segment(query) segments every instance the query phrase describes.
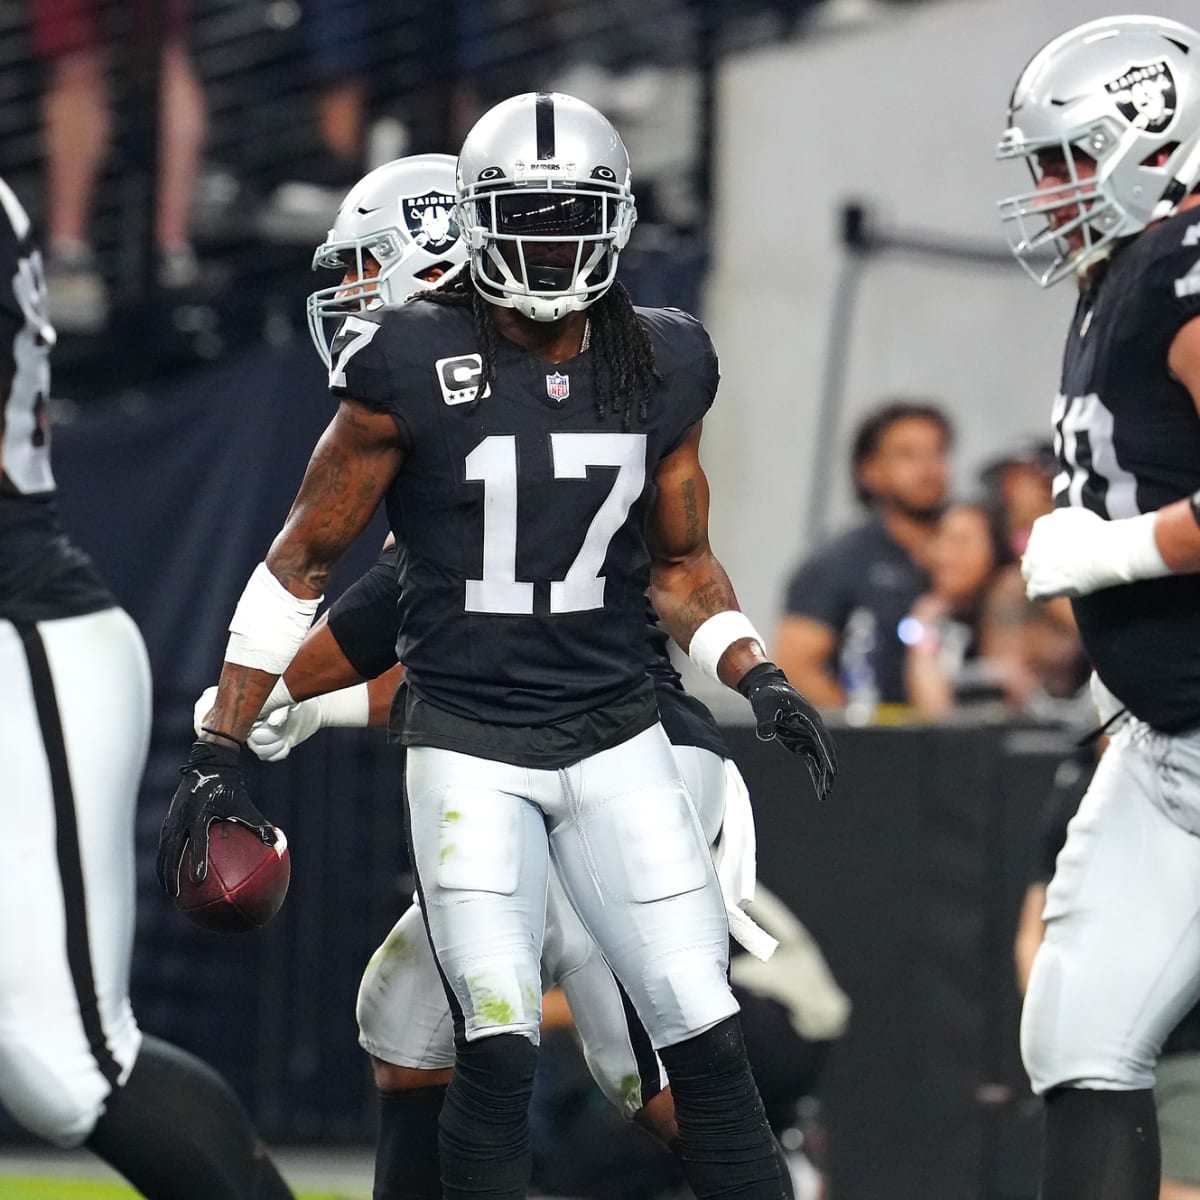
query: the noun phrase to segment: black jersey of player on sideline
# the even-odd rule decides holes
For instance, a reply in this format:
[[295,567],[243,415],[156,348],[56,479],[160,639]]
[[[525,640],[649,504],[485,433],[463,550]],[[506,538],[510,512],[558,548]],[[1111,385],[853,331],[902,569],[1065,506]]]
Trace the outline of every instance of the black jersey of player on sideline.
[[474,397],[480,363],[470,309],[415,301],[347,320],[332,349],[331,391],[392,415],[406,440],[406,462],[386,497],[389,520],[401,549],[399,659],[405,663],[409,685],[420,700],[458,718],[495,727],[545,728],[600,710],[646,683],[645,592],[650,576],[645,534],[657,466],[710,407],[718,382],[716,355],[700,323],[676,310],[637,310],[652,340],[661,382],[650,397],[648,419],[625,431],[619,414],[596,414],[589,351],[555,366],[500,337],[495,380],[484,397]]
[[115,600],[95,574],[87,557],[68,542],[61,531],[54,500],[55,486],[50,464],[50,436],[46,410],[49,388],[49,355],[55,336],[45,312],[45,289],[40,254],[32,243],[30,220],[12,191],[0,180],[0,618],[19,623],[82,615],[115,605]]
[[[349,663],[362,678],[371,679],[387,671],[399,661],[395,649],[400,589],[398,580],[399,548],[394,545],[385,548],[376,563],[335,601],[328,612],[328,628]],[[648,602],[646,606],[647,640],[645,670],[653,681],[659,716],[669,740],[676,746],[695,746],[727,759],[730,755],[719,728],[707,707],[686,692],[670,658],[668,648],[669,639]]]
[[[1087,507],[1110,520],[1159,509],[1200,489],[1200,420],[1188,390],[1168,373],[1169,346],[1180,328],[1200,312],[1200,213],[1190,209],[1140,234],[1114,253],[1098,285],[1081,295],[1066,343],[1060,393],[1055,404],[1055,442],[1061,470],[1055,482],[1055,505]],[[1104,589],[1072,601],[1084,645],[1101,679],[1135,716],[1163,732],[1174,733],[1200,725],[1200,575],[1179,575]]]

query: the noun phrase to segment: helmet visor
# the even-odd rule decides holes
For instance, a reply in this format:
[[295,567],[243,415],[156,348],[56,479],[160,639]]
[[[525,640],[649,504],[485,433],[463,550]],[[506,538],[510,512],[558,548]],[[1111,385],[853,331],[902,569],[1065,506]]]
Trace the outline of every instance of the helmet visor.
[[525,193],[515,192],[495,197],[495,233],[528,237],[583,237],[599,235],[605,231],[603,199],[596,195],[561,193]]

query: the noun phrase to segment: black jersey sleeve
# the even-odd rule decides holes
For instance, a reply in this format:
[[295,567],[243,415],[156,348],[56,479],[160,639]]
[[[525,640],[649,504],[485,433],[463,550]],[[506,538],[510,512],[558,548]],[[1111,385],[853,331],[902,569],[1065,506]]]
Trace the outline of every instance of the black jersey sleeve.
[[396,403],[394,374],[388,359],[383,311],[346,316],[331,343],[330,392],[340,398],[349,398],[381,411],[395,412]]
[[662,395],[670,410],[672,428],[668,435],[665,453],[669,453],[681,443],[691,428],[704,417],[715,400],[720,378],[719,364],[715,348],[705,327],[693,316],[679,309],[638,309],[638,313],[649,335],[662,385]]
[[1181,213],[1179,217],[1152,231],[1153,238],[1152,247],[1154,257],[1144,278],[1149,294],[1150,304],[1145,296],[1137,301],[1143,313],[1149,312],[1160,335],[1169,342],[1182,326],[1200,314],[1200,242],[1196,236],[1200,229],[1200,221],[1188,224]]
[[384,550],[375,564],[337,599],[329,610],[328,627],[349,662],[363,679],[372,679],[391,668],[398,661],[396,649],[400,589],[398,576],[399,548],[394,544]]

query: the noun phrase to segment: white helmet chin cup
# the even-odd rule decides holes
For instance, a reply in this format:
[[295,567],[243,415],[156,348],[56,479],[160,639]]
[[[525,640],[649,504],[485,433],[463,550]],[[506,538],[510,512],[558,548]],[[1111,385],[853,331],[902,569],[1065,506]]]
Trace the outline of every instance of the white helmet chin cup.
[[590,306],[608,290],[615,278],[620,251],[626,246],[636,218],[628,155],[612,123],[591,106],[561,93],[529,93],[506,100],[483,115],[465,139],[457,161],[457,217],[468,247],[473,282],[490,303],[510,308],[535,321],[550,322]]
[[1010,99],[1008,125],[996,151],[999,159],[1024,159],[1038,181],[1038,154],[1049,153],[1065,165],[1066,183],[1053,189],[1030,189],[1001,199],[998,209],[1013,253],[1023,268],[1042,286],[1048,286],[1104,257],[1117,242],[1172,214],[1200,179],[1200,34],[1174,21],[1146,16],[1116,16],[1087,22],[1057,37],[1038,52],[1019,77]]
[[[395,160],[372,170],[347,193],[325,240],[314,253],[312,268],[337,270],[337,282],[313,291],[307,299],[309,333],[326,367],[330,366],[330,344],[345,315],[384,305],[401,304],[410,294],[433,287],[437,279],[422,276],[435,271],[446,273],[465,264],[468,255],[454,218],[455,158],[444,154],[423,154]],[[379,265],[378,275],[365,279],[367,255]],[[363,282],[359,285],[343,282],[347,275]]]

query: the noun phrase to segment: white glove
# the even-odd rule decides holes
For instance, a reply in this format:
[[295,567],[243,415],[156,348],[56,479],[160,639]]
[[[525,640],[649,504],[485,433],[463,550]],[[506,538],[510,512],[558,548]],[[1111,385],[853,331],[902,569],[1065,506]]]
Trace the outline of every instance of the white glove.
[[[202,730],[212,709],[218,690],[217,686],[211,686],[204,691],[195,703],[193,713],[195,735],[200,736]],[[269,714],[282,707],[295,703],[281,676],[277,681],[260,711],[260,720],[265,714]]]
[[326,727],[366,727],[369,721],[370,702],[367,685],[363,683],[342,690],[298,702],[278,709],[254,724],[247,739],[247,745],[260,760],[268,762],[282,761],[289,755],[292,748],[311,737],[318,729]]
[[193,712],[195,733],[199,737],[202,731],[202,727],[207,721],[208,716],[212,709],[218,690],[217,686],[211,686],[203,692],[195,703]]
[[1035,520],[1020,564],[1028,598],[1036,601],[1061,596],[1080,596],[1117,585],[1171,574],[1159,551],[1154,536],[1155,513],[1108,521],[1088,509],[1071,507],[1056,510]]
[[311,737],[321,726],[321,707],[320,698],[313,698],[276,710],[267,717],[255,722],[247,739],[247,745],[260,760],[267,762],[277,762],[287,758],[292,748]]

